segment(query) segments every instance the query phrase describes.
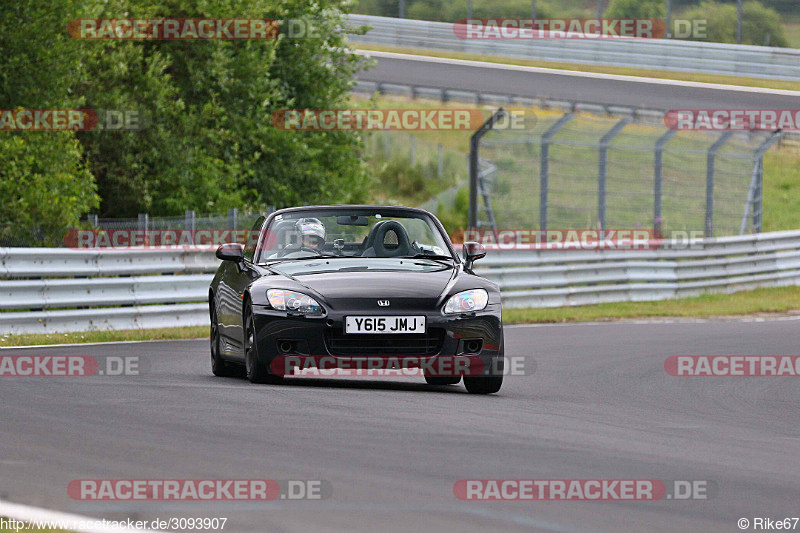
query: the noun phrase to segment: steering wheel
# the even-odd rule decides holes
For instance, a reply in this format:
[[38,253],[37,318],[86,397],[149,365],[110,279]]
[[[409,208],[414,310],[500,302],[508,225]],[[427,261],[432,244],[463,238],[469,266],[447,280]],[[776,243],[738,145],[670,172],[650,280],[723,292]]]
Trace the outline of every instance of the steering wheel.
[[[397,221],[389,220],[376,229],[373,243],[373,247],[376,257],[392,257],[409,255],[410,248],[411,248],[409,236],[404,226]],[[386,234],[392,230],[396,235],[398,242],[396,249],[388,249],[384,242]]]

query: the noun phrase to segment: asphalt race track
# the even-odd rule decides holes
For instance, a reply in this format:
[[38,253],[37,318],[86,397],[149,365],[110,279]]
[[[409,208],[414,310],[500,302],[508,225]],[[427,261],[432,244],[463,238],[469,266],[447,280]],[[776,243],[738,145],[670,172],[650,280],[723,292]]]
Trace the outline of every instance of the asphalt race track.
[[[800,377],[670,377],[662,366],[669,355],[785,355],[798,353],[798,321],[789,319],[756,322],[626,323],[506,328],[506,355],[524,355],[533,375],[508,377],[499,395],[469,396],[461,386],[430,387],[419,378],[365,379],[292,378],[285,386],[258,386],[236,378],[213,378],[204,340],[2,350],[2,355],[64,354],[146,356],[150,371],[137,377],[1,377],[0,499],[97,517],[150,519],[177,516],[229,517],[225,531],[594,531],[732,532],[741,517],[795,518],[800,512]],[[72,479],[323,479],[333,484],[332,498],[313,501],[231,502],[89,502],[72,500],[65,489]],[[455,481],[466,479],[626,479],[705,480],[715,482],[719,492],[710,500],[683,501],[505,502],[456,500],[453,491]]]
[[664,80],[631,77],[581,73],[452,60],[409,55],[363,51],[364,55],[369,55],[378,63],[375,67],[361,72],[358,78],[367,81],[477,91],[489,94],[518,96],[531,98],[542,97],[551,99],[660,110],[679,109],[795,109],[800,98],[800,92],[752,88],[735,89],[729,86],[714,88],[701,84]]

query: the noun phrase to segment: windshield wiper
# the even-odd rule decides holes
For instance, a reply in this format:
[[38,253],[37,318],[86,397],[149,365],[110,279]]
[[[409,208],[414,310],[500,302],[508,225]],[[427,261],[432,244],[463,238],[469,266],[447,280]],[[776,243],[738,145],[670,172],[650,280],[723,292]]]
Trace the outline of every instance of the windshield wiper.
[[443,260],[447,260],[454,261],[453,257],[448,255],[432,254],[427,254],[421,253],[423,254],[418,254],[411,256],[407,256],[401,257],[407,259],[422,259]]
[[318,254],[314,255],[310,255],[298,257],[282,257],[269,259],[265,262],[260,264],[267,265],[280,262],[289,261],[298,261],[316,259],[343,258],[351,256],[335,255],[333,254],[329,255]]

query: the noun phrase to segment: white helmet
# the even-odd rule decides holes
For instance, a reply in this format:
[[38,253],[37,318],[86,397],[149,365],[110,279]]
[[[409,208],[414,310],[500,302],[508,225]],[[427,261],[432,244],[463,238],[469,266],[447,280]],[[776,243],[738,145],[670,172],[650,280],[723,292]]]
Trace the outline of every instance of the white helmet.
[[297,221],[295,225],[301,239],[302,237],[311,236],[316,237],[320,240],[320,244],[324,243],[326,238],[326,230],[324,224],[316,218],[302,218]]

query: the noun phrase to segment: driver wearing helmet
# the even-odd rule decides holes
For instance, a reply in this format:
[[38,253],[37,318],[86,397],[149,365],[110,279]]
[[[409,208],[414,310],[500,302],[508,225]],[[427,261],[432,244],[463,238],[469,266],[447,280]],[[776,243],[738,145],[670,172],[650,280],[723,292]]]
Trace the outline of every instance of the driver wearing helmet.
[[318,218],[301,218],[296,223],[296,229],[300,237],[301,245],[304,248],[310,248],[314,250],[318,250],[324,245],[326,237],[326,230],[324,225]]

